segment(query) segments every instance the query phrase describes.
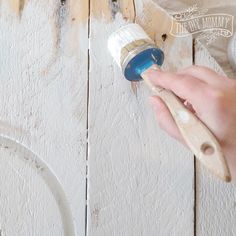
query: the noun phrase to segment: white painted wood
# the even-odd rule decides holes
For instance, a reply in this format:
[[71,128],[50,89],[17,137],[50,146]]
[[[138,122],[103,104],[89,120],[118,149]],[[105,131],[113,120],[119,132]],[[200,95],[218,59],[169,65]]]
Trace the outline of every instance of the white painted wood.
[[[197,235],[212,235],[217,236],[226,235],[228,236],[236,234],[236,226],[235,222],[236,216],[236,191],[235,184],[226,184],[213,176],[197,163],[196,184],[196,229]],[[199,42],[197,40],[195,51],[195,63],[198,65],[202,65],[207,66],[213,69],[224,76],[225,74],[219,65],[209,53],[207,49]]]
[[[87,93],[87,20],[73,26],[70,6],[67,14],[60,7],[60,1],[55,0],[29,1],[25,5],[20,18],[9,6],[6,0],[1,0],[0,29],[0,161],[0,225],[1,235],[21,236],[32,235],[85,235],[85,186],[86,164],[86,115]],[[78,26],[75,37],[78,43],[74,48],[74,54],[67,53],[71,37],[68,37],[70,30]],[[81,4],[88,5],[87,1],[77,0]]]
[[[7,0],[1,0],[0,11],[0,175],[0,231],[2,235],[85,235],[85,185],[86,163],[86,131],[88,54],[87,26],[88,0],[70,0],[62,11],[58,0],[27,1],[20,15],[9,7]],[[147,103],[149,92],[142,83],[133,85],[123,79],[120,70],[111,59],[106,47],[108,35],[128,19],[133,22],[134,17],[165,52],[166,58],[164,69],[174,70],[191,64],[191,39],[174,39],[168,33],[170,18],[151,0],[136,0],[135,9],[131,1],[121,1],[120,5],[111,7],[106,0],[91,0],[90,76],[89,115],[89,184],[88,235],[194,235],[194,175],[192,154],[171,139],[158,128],[153,113]],[[235,205],[236,199],[235,186],[222,183],[211,175],[197,163],[196,222],[197,235],[235,235]],[[222,69],[202,46],[196,49],[196,63],[210,66],[219,72],[224,73]],[[165,44],[160,36],[167,33]],[[115,15],[117,10],[123,12]]]
[[46,163],[43,163],[41,159],[20,144],[6,138],[1,137],[0,152],[0,170],[1,176],[0,180],[1,190],[1,209],[0,213],[1,225],[1,231],[2,235],[70,235],[74,235],[74,226],[70,206],[60,182],[48,167]]
[[[132,89],[130,83],[123,78],[120,69],[112,59],[107,49],[107,39],[112,32],[125,23],[122,17],[122,12],[115,15],[114,9],[120,9],[109,6],[108,1],[91,0],[90,51],[89,132],[89,184],[88,235],[193,235],[194,227],[194,178],[193,155],[175,141],[171,139],[158,128],[154,115],[147,102],[147,98],[150,94],[143,83],[136,85],[137,95]],[[136,0],[136,8],[137,20],[145,28],[152,38],[161,44],[166,53],[166,60],[165,67],[173,70],[192,64],[191,38],[183,40],[175,39],[169,37],[166,43],[161,42],[161,33],[169,33],[162,25],[165,21],[170,27],[170,18],[151,1]],[[129,3],[130,8],[134,6]],[[134,18],[129,18],[131,22]]]

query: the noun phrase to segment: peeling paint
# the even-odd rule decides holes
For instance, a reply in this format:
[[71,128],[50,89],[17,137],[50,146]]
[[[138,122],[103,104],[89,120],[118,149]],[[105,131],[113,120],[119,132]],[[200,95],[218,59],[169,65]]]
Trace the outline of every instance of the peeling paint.
[[80,44],[84,44],[83,46],[83,50],[87,50],[88,47],[87,42],[81,42],[80,39],[80,35],[84,35],[83,34],[87,36],[88,32],[88,22],[89,6],[88,1],[83,1],[71,0],[67,0],[65,5],[66,7],[66,12],[68,13],[67,18],[65,23],[69,30],[65,33],[64,38],[65,36],[65,54],[68,56],[72,56],[79,50],[80,46]]
[[134,1],[132,0],[110,0],[106,1],[104,0],[100,1],[92,0],[91,3],[91,12],[93,17],[98,19],[101,20],[110,21],[108,22],[114,21],[119,13],[121,14],[123,19],[127,21],[132,22],[135,20],[135,12]]
[[134,94],[137,96],[137,90],[139,82],[131,82],[131,88]]
[[121,11],[119,1],[115,0],[110,0],[109,3],[111,11],[111,15],[113,19],[114,19],[117,13]]
[[11,8],[17,15],[21,16],[22,12],[27,1],[28,0],[10,0],[9,3],[9,4]]

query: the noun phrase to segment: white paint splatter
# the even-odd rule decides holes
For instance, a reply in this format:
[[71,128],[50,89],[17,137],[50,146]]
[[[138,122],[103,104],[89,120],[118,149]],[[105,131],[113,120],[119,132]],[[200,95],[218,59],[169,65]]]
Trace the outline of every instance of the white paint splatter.
[[188,123],[190,118],[189,114],[185,111],[183,110],[179,110],[178,112],[177,110],[177,115],[180,120],[184,123]]

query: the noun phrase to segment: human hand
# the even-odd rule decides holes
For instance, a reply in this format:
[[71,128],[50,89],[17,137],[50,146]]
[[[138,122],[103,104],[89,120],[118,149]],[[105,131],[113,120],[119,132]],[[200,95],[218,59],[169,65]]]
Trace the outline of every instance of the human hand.
[[[209,68],[197,66],[192,66],[176,73],[162,72],[152,68],[145,72],[145,76],[149,79],[152,84],[162,87],[171,91],[178,96],[181,100],[191,112],[195,113],[198,118],[209,128],[219,141],[229,166],[231,174],[233,180],[236,181],[236,81],[223,76],[221,76]],[[150,98],[150,101],[156,113],[158,122],[161,127],[162,128],[173,137],[186,145],[172,117],[170,112],[164,102],[160,98],[155,96]]]

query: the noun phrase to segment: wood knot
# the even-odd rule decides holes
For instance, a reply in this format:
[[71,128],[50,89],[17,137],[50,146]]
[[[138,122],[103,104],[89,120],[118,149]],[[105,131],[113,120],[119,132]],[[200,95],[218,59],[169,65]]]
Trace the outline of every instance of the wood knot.
[[162,40],[165,42],[167,38],[167,34],[162,34]]

